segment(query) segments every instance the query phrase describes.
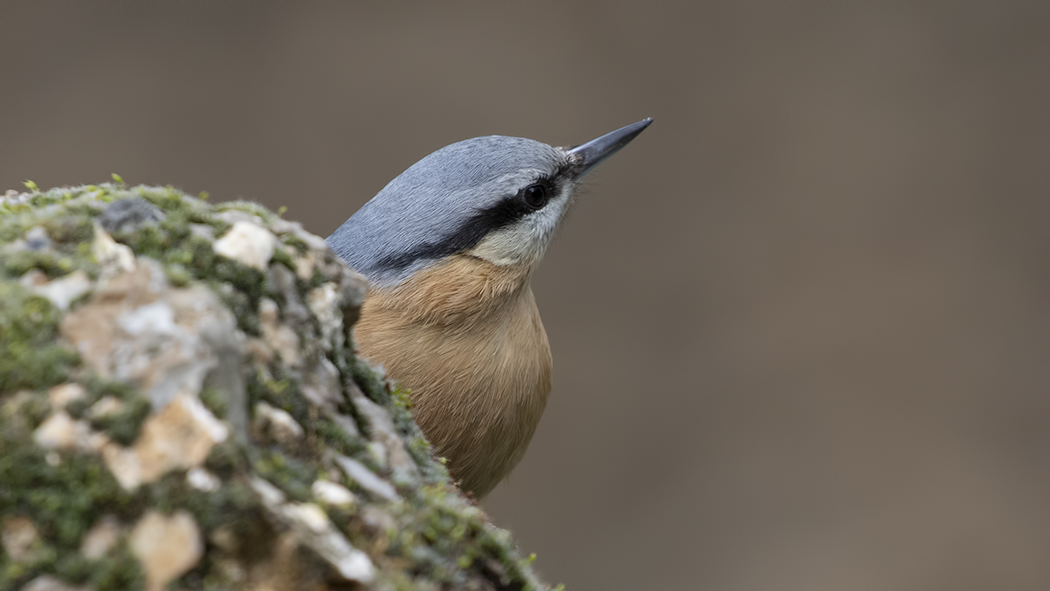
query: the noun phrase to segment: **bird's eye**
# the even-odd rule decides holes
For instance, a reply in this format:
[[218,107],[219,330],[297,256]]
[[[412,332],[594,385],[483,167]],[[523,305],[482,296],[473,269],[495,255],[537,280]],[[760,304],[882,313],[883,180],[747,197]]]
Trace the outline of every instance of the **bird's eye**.
[[528,186],[522,190],[521,196],[525,203],[532,209],[537,210],[545,206],[549,200],[547,186],[537,183]]

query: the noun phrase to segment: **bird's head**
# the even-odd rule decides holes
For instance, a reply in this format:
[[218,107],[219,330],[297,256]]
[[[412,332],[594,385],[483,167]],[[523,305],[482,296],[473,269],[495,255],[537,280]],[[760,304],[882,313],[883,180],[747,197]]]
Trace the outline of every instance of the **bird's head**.
[[380,287],[391,287],[455,254],[466,254],[499,266],[518,265],[532,270],[540,261],[572,199],[574,191],[584,175],[636,137],[652,122],[649,118],[573,148],[559,148],[525,138],[489,136],[457,142],[428,155],[393,180],[326,240],[333,250]]

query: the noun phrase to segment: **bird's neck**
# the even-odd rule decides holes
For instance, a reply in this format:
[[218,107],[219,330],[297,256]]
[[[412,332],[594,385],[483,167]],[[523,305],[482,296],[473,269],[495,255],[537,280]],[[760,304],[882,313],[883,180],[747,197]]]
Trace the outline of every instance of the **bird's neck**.
[[467,255],[456,255],[392,288],[372,287],[353,332],[359,355],[386,368],[388,375],[410,390],[416,419],[438,454],[450,459],[450,470],[464,488],[482,496],[494,487],[521,459],[542,414],[551,385],[551,350],[529,285],[530,269],[502,266]]
[[466,254],[456,254],[434,266],[418,272],[393,288],[372,287],[366,307],[385,308],[388,312],[397,311],[404,321],[426,324],[454,324],[483,322],[492,315],[501,313],[508,306],[518,305],[530,292],[531,265],[497,265],[487,260]]

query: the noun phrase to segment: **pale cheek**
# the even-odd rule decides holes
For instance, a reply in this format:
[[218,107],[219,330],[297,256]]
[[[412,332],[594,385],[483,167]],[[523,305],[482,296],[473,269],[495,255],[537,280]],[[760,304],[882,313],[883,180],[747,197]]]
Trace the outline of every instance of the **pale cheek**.
[[532,265],[538,263],[542,257],[551,233],[546,224],[542,220],[532,219],[526,219],[512,227],[504,229],[489,235],[485,238],[471,251],[472,255],[489,261],[497,265],[527,264]]
[[471,250],[470,254],[501,266],[517,264],[536,265],[541,260],[557,226],[559,220],[563,215],[567,200],[561,198],[536,214],[528,216],[512,226],[488,235]]
[[530,259],[539,258],[534,255],[534,235],[525,228],[518,226],[511,229],[506,229],[489,235],[470,251],[472,255],[486,260],[498,265],[509,265],[534,262]]

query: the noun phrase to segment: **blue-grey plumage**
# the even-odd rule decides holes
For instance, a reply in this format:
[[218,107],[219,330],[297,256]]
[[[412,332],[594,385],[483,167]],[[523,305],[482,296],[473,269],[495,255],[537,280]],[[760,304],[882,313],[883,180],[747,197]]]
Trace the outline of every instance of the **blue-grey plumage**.
[[449,248],[474,246],[471,242],[483,237],[472,233],[472,219],[497,206],[505,199],[513,196],[526,184],[543,177],[552,177],[570,161],[566,152],[533,140],[511,137],[490,136],[466,140],[445,147],[425,157],[393,180],[327,239],[333,249],[353,267],[376,283],[386,286],[396,284],[424,266],[440,260]]
[[463,488],[479,498],[491,490],[522,457],[543,411],[550,388],[550,351],[529,282],[569,205],[576,186],[587,172],[633,139],[652,122],[646,119],[569,150],[523,138],[488,136],[455,143],[430,154],[393,180],[326,240],[337,254],[372,281],[371,289],[355,331],[355,342],[363,356],[386,367],[389,374],[411,390],[416,420]]

